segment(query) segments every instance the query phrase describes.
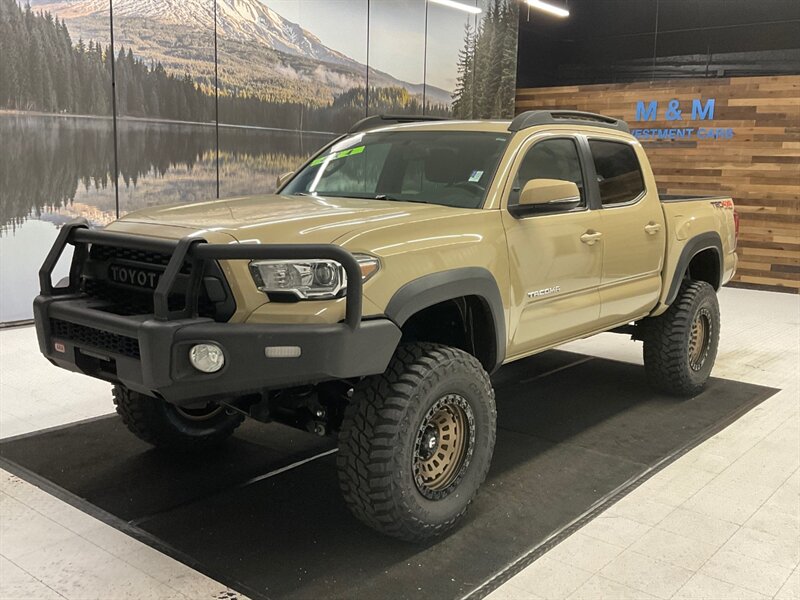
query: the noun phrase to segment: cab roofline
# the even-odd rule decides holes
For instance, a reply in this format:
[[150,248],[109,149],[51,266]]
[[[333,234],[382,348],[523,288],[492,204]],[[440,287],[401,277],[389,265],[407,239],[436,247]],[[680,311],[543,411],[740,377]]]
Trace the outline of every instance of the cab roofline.
[[353,134],[384,127],[410,125],[435,126],[456,126],[468,124],[491,124],[496,125],[498,131],[508,131],[513,133],[529,128],[546,125],[567,125],[597,127],[615,130],[625,133],[630,133],[629,126],[625,121],[604,115],[582,111],[564,110],[531,110],[520,113],[512,120],[456,120],[446,117],[426,115],[376,115],[368,117],[357,122],[349,129],[348,134]]
[[512,120],[508,128],[509,131],[515,132],[532,127],[544,125],[563,125],[592,126],[612,129],[626,133],[630,133],[628,125],[625,121],[596,113],[570,110],[531,110],[520,113]]

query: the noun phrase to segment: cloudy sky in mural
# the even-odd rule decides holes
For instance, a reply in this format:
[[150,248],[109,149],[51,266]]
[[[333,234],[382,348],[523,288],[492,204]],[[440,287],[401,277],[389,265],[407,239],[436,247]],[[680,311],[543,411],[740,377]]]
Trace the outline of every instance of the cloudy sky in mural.
[[[370,34],[372,41],[388,40],[395,48],[394,52],[371,53],[370,66],[412,83],[420,83],[421,61],[408,61],[409,55],[422,57],[425,10],[422,0],[372,0]],[[325,45],[334,48],[360,62],[366,63],[366,45],[363,35],[366,11],[366,0],[268,0],[263,3],[287,19],[316,34]],[[430,84],[451,91],[455,85],[457,53],[462,44],[465,24],[468,18],[474,23],[474,19],[465,13],[435,4],[429,4],[429,23],[427,76]]]

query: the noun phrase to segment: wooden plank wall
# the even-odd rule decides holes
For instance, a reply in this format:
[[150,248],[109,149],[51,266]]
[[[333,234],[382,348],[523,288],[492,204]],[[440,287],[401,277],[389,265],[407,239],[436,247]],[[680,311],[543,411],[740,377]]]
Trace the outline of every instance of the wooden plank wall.
[[[670,194],[732,195],[741,218],[738,252],[740,262],[734,285],[792,292],[800,292],[800,76],[773,76],[714,79],[669,80],[653,82],[517,89],[516,112],[537,108],[577,109],[606,114],[629,121],[631,128],[700,127],[733,128],[735,136],[729,140],[707,140],[642,142],[650,159],[660,191]],[[713,97],[716,101],[714,121],[691,121],[691,105],[694,98],[704,101]],[[637,100],[658,101],[658,121],[635,122]],[[665,121],[665,111],[671,99],[678,99],[684,116],[683,122]]]

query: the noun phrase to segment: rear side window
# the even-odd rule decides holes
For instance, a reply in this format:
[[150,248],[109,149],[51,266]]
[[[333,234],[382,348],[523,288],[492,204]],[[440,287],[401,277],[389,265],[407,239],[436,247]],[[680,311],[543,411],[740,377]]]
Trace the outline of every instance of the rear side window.
[[629,144],[607,141],[589,140],[591,150],[598,181],[602,205],[606,206],[630,202],[634,200],[645,191],[644,181],[639,162],[633,148]]

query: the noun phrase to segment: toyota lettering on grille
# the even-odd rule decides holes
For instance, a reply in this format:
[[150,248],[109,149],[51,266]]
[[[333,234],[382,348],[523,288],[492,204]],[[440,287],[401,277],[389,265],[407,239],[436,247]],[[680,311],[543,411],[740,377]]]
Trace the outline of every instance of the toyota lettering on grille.
[[122,265],[115,265],[113,264],[109,266],[108,275],[111,282],[150,289],[156,289],[161,272]]

